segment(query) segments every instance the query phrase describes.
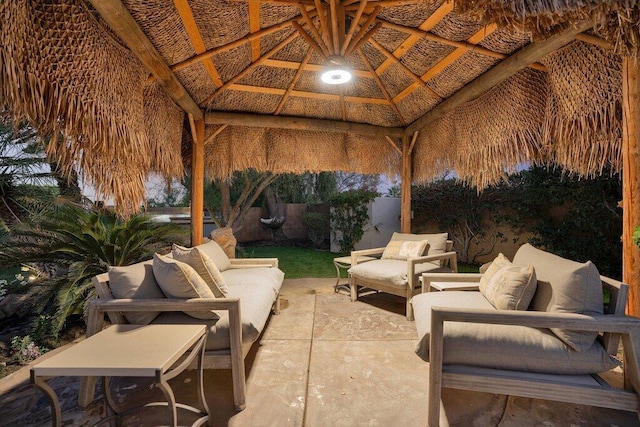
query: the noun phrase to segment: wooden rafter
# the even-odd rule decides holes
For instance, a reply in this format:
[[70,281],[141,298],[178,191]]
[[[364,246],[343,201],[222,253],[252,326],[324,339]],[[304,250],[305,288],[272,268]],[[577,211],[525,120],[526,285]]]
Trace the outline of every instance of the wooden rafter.
[[397,106],[393,101],[391,96],[378,75],[376,74],[375,70],[368,59],[364,54],[360,48],[357,52],[358,52],[363,62],[368,69],[375,81],[381,91],[387,100],[397,116],[403,126],[405,125],[405,121],[402,115]]
[[201,109],[186,90],[166,63],[163,58],[148,38],[120,0],[105,1],[97,0],[89,0],[95,9],[115,33],[129,48],[136,56],[159,81],[173,100],[186,112],[192,114],[195,120],[200,120],[203,116]]
[[[342,55],[344,55],[349,44],[355,32],[357,25],[352,24],[350,27],[348,32],[345,37],[340,53]],[[360,3],[355,16],[352,22],[355,23],[360,22],[360,18],[361,18],[365,8],[367,4],[367,0],[362,0]]]
[[311,32],[317,43],[321,48],[323,52],[323,56],[329,56],[330,52],[328,46],[326,45],[324,40],[318,31],[313,22],[311,17],[306,9],[305,5],[300,4],[299,9],[304,20]]
[[[349,56],[356,48],[360,47],[363,42],[367,39],[372,36],[375,31],[379,28],[378,24],[371,30],[368,33],[367,30],[372,23],[376,20],[377,15],[381,12],[382,8],[378,5],[373,11],[366,19],[364,24],[360,26],[358,33],[353,37],[350,43],[345,50],[345,56]],[[351,25],[357,25],[360,24],[354,21]]]
[[297,31],[300,36],[302,36],[309,45],[312,48],[322,57],[327,56],[323,49],[306,31],[301,25],[296,22],[292,24]]
[[215,130],[215,131],[204,140],[204,144],[205,146],[214,141],[217,136],[225,129],[226,129],[228,125],[224,124],[220,126]]
[[[261,65],[266,66],[289,69],[298,69],[300,63],[291,61],[287,61],[272,59],[268,59]],[[319,64],[311,64],[307,63],[304,67],[304,71],[310,71],[315,72],[322,71],[325,67]],[[369,78],[371,77],[368,71],[356,69],[352,69],[351,71],[354,76],[362,78]]]
[[399,148],[398,144],[389,136],[385,136],[386,141],[387,141],[392,148],[399,154],[402,155],[402,151],[401,148]]
[[414,148],[417,141],[417,136],[418,138],[419,131],[415,131],[413,134],[409,148],[409,154],[412,154]]
[[[179,14],[192,45],[197,55],[206,51],[206,47],[196,23],[191,9],[187,0],[174,0],[175,7]],[[223,83],[217,70],[211,58],[208,58],[201,62],[216,87],[220,87]]]
[[205,123],[210,125],[217,124],[225,124],[235,126],[304,130],[319,131],[337,133],[348,133],[373,136],[379,136],[402,137],[404,133],[404,129],[399,127],[385,127],[360,123],[343,122],[343,121],[280,116],[264,115],[245,113],[209,112],[205,114]]
[[[282,96],[286,93],[285,89],[257,86],[234,84],[226,89],[254,93],[258,93]],[[292,90],[289,94],[289,96],[313,99],[340,101],[340,95],[334,94],[311,92]],[[383,98],[356,97],[354,96],[345,96],[344,98],[347,102],[368,104],[385,105],[389,105],[388,100]]]
[[[448,14],[453,10],[453,1],[449,1],[444,3],[421,24],[418,28],[423,31],[429,31],[434,27]],[[393,57],[399,58],[403,55],[420,40],[422,39],[422,35],[414,34],[410,34],[393,52]],[[392,59],[388,57],[375,71],[380,75],[394,63]]]
[[406,128],[406,134],[409,135],[416,131],[421,129],[463,104],[478,97],[497,85],[546,55],[560,48],[575,39],[576,35],[590,29],[593,24],[587,21],[580,21],[570,28],[562,32],[556,34],[541,42],[534,42],[526,46],[490,69],[441,103]]
[[[413,5],[424,2],[424,0],[379,0],[377,1],[370,1],[367,7],[369,9],[375,7],[386,7],[384,8],[392,7],[396,7],[409,5]],[[351,9],[355,9],[356,5],[352,4],[347,8]]]
[[[444,99],[440,95],[431,88],[418,76],[414,73],[403,63],[390,52],[377,42],[372,37],[369,41],[371,44],[388,58],[387,61],[391,61],[395,64],[398,64],[405,73],[414,80],[415,84],[419,85],[429,93],[435,98],[440,100]],[[378,71],[379,68],[375,70],[378,75]],[[394,99],[394,102],[399,102]]]
[[[420,78],[421,81],[426,82],[433,78],[462,56],[469,50],[465,47],[459,47],[439,61],[423,74]],[[480,42],[497,29],[497,25],[491,24],[478,31],[467,40],[468,43],[475,45]],[[415,84],[410,85],[393,98],[395,102],[399,102],[410,94],[420,86],[414,83]]]
[[347,121],[346,102],[345,103],[344,89],[342,86],[340,89],[340,100],[341,114],[342,120],[346,122]]
[[[254,34],[260,30],[260,0],[249,0],[248,3],[249,21],[249,25],[250,33]],[[254,61],[260,57],[260,37],[251,41],[251,49],[252,61]]]
[[331,45],[329,38],[329,31],[327,19],[325,14],[325,10],[322,4],[322,0],[314,0],[315,7],[322,31],[322,36],[327,47],[330,47]]
[[201,104],[201,105],[205,106],[211,102],[220,93],[252,71],[264,61],[279,51],[292,41],[299,36],[299,32],[294,32],[269,51],[259,58],[251,63],[249,66],[226,82],[217,90],[205,99]]
[[311,48],[310,48],[300,64],[292,80],[278,105],[275,110],[274,115],[278,115],[281,111],[284,105],[290,94],[293,90],[304,70],[306,65],[310,59],[313,52]]
[[612,44],[596,36],[590,34],[583,33],[576,35],[576,40],[582,41],[602,48],[608,50],[613,48]]
[[[465,48],[479,54],[500,59],[504,59],[509,56],[477,45],[471,44],[465,41],[460,41],[450,40],[427,31],[424,31],[414,27],[410,27],[397,24],[382,20],[377,20],[384,27],[390,28],[399,31],[417,35],[423,37],[428,40],[458,48],[459,47]],[[528,67],[542,71],[548,71],[544,65],[537,63],[532,63]]]
[[337,0],[329,0],[330,8],[331,21],[332,38],[333,50],[333,54],[339,54],[340,32],[340,28],[338,16],[338,10]]
[[274,33],[292,25],[293,22],[300,22],[300,17],[293,18],[263,29],[255,33],[243,37],[239,39],[221,46],[214,48],[175,64],[171,66],[171,71],[178,71],[198,63],[213,56],[239,47],[252,41]]

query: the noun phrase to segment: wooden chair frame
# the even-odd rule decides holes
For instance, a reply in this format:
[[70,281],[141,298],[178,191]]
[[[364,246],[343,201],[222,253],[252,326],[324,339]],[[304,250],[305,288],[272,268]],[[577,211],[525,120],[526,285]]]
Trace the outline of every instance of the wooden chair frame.
[[[419,280],[416,276],[416,266],[424,263],[436,261],[441,261],[455,272],[457,272],[457,256],[455,251],[452,251],[453,247],[453,241],[447,239],[446,252],[441,254],[410,258],[407,261],[407,284],[403,286],[399,286],[382,280],[367,279],[351,275],[349,278],[350,283],[351,299],[353,302],[357,301],[357,286],[363,286],[383,292],[407,298],[406,299],[406,314],[407,320],[413,320],[413,308],[410,302],[411,298],[418,292],[420,287]],[[361,250],[351,252],[351,266],[357,265],[358,256],[365,256],[380,255],[385,251],[385,247],[371,249]]]
[[[220,310],[229,312],[229,328],[230,338],[229,349],[223,350],[205,350],[203,369],[231,369],[233,383],[234,403],[236,410],[240,411],[246,408],[246,378],[244,360],[253,343],[242,343],[242,328],[240,302],[239,298],[164,299],[149,299],[139,300],[114,298],[109,287],[108,273],[93,277],[92,281],[97,291],[99,298],[90,302],[87,323],[87,337],[99,332],[104,328],[104,315],[107,314],[112,324],[128,324],[122,312],[135,311],[140,312],[149,311],[153,312],[182,311],[199,311]],[[231,269],[265,267],[278,268],[278,258],[246,258],[244,259],[231,259]],[[94,399],[95,377],[82,378],[79,396],[79,403],[80,407],[86,407]],[[273,308],[274,314],[279,314],[280,308],[280,295],[277,295]]]
[[[429,426],[439,426],[441,393],[442,387],[543,399],[639,412],[640,406],[640,319],[623,315],[629,287],[621,282],[601,276],[603,287],[611,292],[611,302],[607,310],[609,314],[590,316],[577,314],[503,310],[489,310],[433,307],[431,313],[431,328],[429,356]],[[610,354],[616,354],[621,337],[625,359],[625,390],[612,387],[598,375],[571,377],[591,377],[593,385],[581,384],[567,380],[567,376],[481,368],[459,365],[443,365],[443,328],[446,321],[529,326],[539,328],[559,328],[601,332],[604,345]]]

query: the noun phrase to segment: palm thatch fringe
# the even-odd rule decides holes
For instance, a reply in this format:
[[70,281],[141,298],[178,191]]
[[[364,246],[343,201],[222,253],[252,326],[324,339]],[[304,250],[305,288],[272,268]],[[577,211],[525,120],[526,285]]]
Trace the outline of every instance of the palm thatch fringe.
[[492,22],[522,31],[531,31],[536,38],[550,36],[556,29],[565,28],[573,22],[588,20],[594,22],[594,33],[612,44],[616,53],[627,56],[637,57],[640,50],[640,3],[634,0],[532,0],[516,1],[494,0],[455,0],[455,5],[458,10],[486,23]]

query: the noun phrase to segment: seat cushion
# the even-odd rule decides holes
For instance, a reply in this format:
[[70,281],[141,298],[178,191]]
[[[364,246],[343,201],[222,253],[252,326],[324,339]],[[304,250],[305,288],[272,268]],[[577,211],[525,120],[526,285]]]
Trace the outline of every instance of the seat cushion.
[[[407,270],[408,261],[390,259],[381,259],[359,264],[350,268],[348,271],[352,276],[366,280],[381,281],[399,286],[404,286],[408,283]],[[438,263],[428,262],[416,265],[416,277],[425,272],[451,272],[451,270],[445,267],[441,267]]]
[[[229,290],[229,298],[239,298],[240,302],[242,329],[242,344],[249,344],[255,341],[263,330],[276,297],[272,286],[259,282],[246,282],[242,284],[232,284],[228,280]],[[219,350],[230,349],[229,318],[227,311],[217,310],[218,320],[199,320],[179,312],[165,312],[158,316],[152,323],[157,324],[205,324],[209,328],[206,345],[206,350]],[[245,269],[249,270],[259,270],[257,269]],[[270,281],[266,279],[265,283]]]
[[[608,371],[619,364],[609,356],[599,341],[594,341],[590,347],[580,352],[575,351],[547,329],[541,329],[522,326],[481,324],[461,322],[444,322],[444,364],[457,364],[489,368],[555,374],[590,374]],[[413,297],[412,302],[419,342],[415,352],[427,362],[429,358],[429,345],[432,307],[461,307],[477,309],[495,310],[491,303],[485,299],[480,292],[458,291],[424,293]]]
[[[153,273],[152,260],[149,260],[128,266],[118,266],[110,267],[108,272],[109,280],[109,287],[114,298],[119,299],[161,299],[166,297],[157,282]],[[126,312],[122,313],[130,324],[146,325],[152,322],[161,312]]]
[[[530,310],[551,312],[584,314],[588,315],[603,314],[602,284],[598,270],[592,262],[578,263],[538,249],[528,244],[521,246],[514,257],[513,263],[520,266],[534,266],[537,278],[537,289],[534,297],[530,305]],[[577,351],[583,351],[590,348],[597,336],[596,332],[578,331],[572,331],[553,328],[552,332]]]
[[[164,294],[169,298],[185,299],[196,298],[215,298],[215,296],[207,284],[193,268],[187,264],[171,258],[165,257],[156,253],[153,259],[153,271],[157,281]],[[190,311],[185,314],[200,319],[215,319],[219,316],[213,311]]]

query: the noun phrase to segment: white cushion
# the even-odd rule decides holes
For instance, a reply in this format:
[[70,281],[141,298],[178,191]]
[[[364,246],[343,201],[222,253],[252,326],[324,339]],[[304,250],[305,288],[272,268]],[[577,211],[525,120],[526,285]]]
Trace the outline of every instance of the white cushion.
[[422,256],[427,248],[428,242],[427,240],[405,240],[407,241],[399,240],[391,240],[387,245],[381,257],[383,259],[393,259],[406,260],[412,257],[418,257]]
[[[149,260],[128,266],[114,266],[109,268],[109,287],[114,298],[121,299],[162,299],[166,297],[159,286],[153,273],[152,260]],[[128,322],[132,324],[145,325],[150,323],[161,313],[159,312],[125,312],[123,313]]]
[[[404,286],[408,283],[407,270],[408,261],[404,260],[386,259],[380,259],[358,264],[352,267],[348,270],[351,275],[366,280],[370,280],[379,281],[392,284],[399,286]],[[436,262],[427,262],[416,265],[416,277],[425,272],[451,272],[449,268],[442,267]]]
[[195,246],[204,252],[216,265],[221,272],[225,271],[229,268],[231,264],[230,259],[218,243],[212,240],[208,242],[197,246]]
[[495,308],[503,310],[527,310],[536,290],[537,282],[534,268],[530,266],[526,267],[517,266],[508,261],[503,254],[500,254],[483,275],[480,282],[479,290],[485,297]]

